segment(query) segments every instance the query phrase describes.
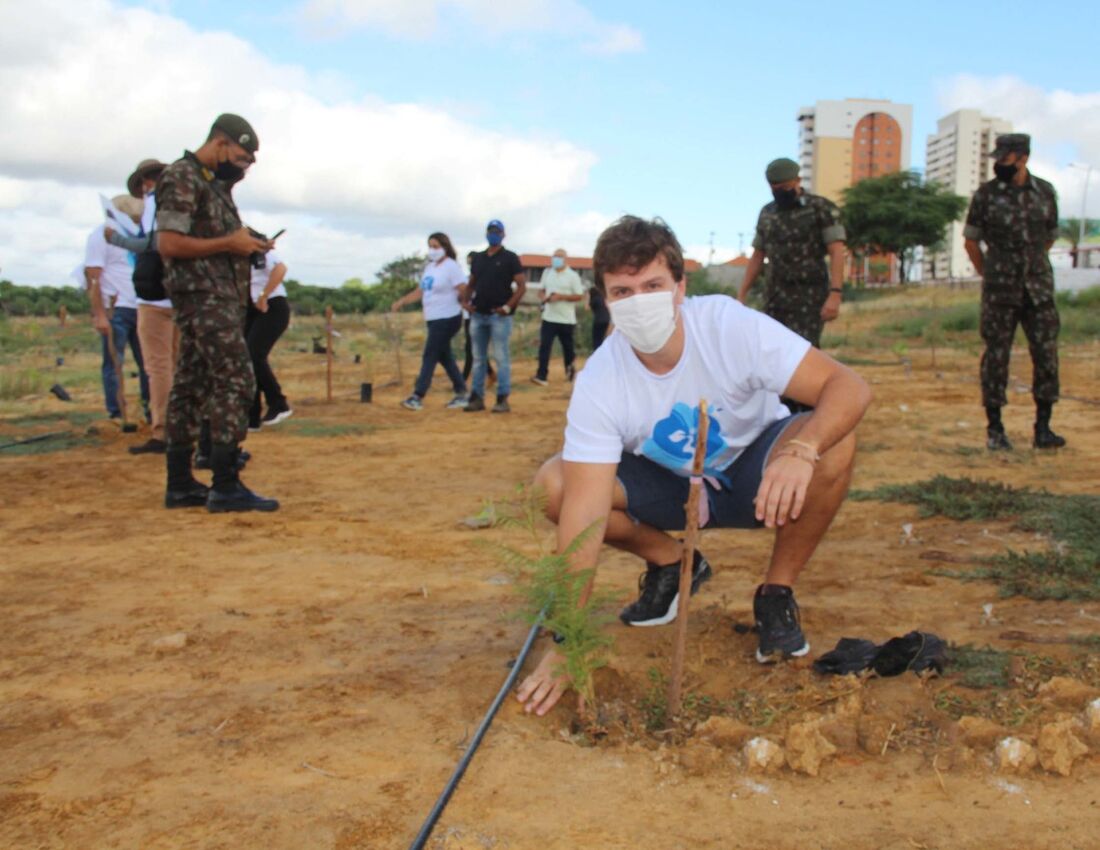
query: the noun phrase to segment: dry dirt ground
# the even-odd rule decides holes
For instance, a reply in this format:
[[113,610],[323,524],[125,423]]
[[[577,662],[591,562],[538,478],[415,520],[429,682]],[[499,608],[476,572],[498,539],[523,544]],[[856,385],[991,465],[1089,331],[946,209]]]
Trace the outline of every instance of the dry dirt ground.
[[[559,446],[568,391],[557,362],[546,390],[527,383],[533,362],[519,361],[511,416],[446,412],[440,375],[421,414],[398,408],[408,386],[384,386],[395,368],[385,349],[373,356],[374,403],[357,401],[365,367],[339,357],[333,404],[324,403],[323,359],[285,343],[274,358],[296,411],[289,422],[250,436],[249,486],[283,500],[278,514],[229,516],[162,509],[163,459],[128,456],[124,447],[141,439],[98,419],[95,434],[69,450],[0,458],[4,486],[0,514],[0,846],[14,848],[402,848],[408,846],[500,683],[525,634],[508,571],[477,539],[525,546],[526,537],[506,527],[473,532],[456,524],[491,499],[505,499]],[[952,641],[1019,651],[1028,685],[998,693],[961,688],[952,677],[822,680],[803,661],[763,669],[753,661],[754,637],[732,628],[751,619],[751,596],[770,546],[769,532],[708,532],[701,544],[717,572],[692,609],[687,685],[698,720],[719,707],[738,718],[710,736],[693,723],[647,731],[670,655],[673,629],[628,630],[616,623],[610,665],[596,677],[609,734],[595,743],[571,732],[576,706],[569,700],[544,719],[525,717],[509,699],[434,834],[435,848],[843,848],[847,850],[945,850],[949,848],[1094,848],[1100,845],[1100,740],[1076,733],[1090,748],[1063,776],[1038,766],[1020,776],[996,770],[991,736],[966,737],[955,722],[964,703],[1035,745],[1044,725],[1080,715],[1099,682],[1096,664],[1071,646],[1007,642],[1003,632],[1096,634],[1100,604],[1000,599],[994,586],[931,575],[928,551],[968,556],[1047,544],[1012,529],[1011,522],[971,523],[921,518],[911,505],[849,501],[799,584],[804,625],[817,655],[846,635],[882,639],[914,629],[929,629]],[[1070,445],[1058,453],[985,454],[974,351],[912,352],[908,366],[888,352],[862,352],[877,398],[861,429],[855,488],[922,480],[942,472],[1070,493],[1097,492],[1098,407],[1068,400],[1057,406],[1056,425]],[[46,396],[7,405],[2,438],[58,429],[57,410],[96,410],[99,402],[93,385],[66,407]],[[1063,351],[1065,393],[1100,399],[1096,343]],[[750,773],[741,749],[749,734],[771,738],[804,768]],[[638,563],[606,550],[598,580],[625,601],[635,592]],[[1016,392],[1005,418],[1018,447],[1026,446],[1031,413],[1027,395]],[[411,382],[420,318],[408,315],[403,370]],[[1084,671],[1074,685],[1038,692],[1050,668]],[[1019,384],[1031,378],[1025,350],[1016,349],[1013,371]],[[13,425],[15,409],[47,417],[30,430]],[[814,752],[827,757],[812,775]]]

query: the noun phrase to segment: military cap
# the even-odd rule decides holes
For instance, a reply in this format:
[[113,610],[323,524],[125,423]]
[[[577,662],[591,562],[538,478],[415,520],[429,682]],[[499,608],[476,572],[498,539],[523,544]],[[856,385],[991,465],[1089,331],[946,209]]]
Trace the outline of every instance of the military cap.
[[145,159],[140,162],[127,180],[126,186],[131,196],[139,199],[143,197],[142,186],[142,181],[148,177],[157,177],[168,166],[157,159]]
[[258,150],[259,146],[258,137],[250,124],[243,117],[233,114],[228,113],[219,115],[212,126],[212,131],[217,130],[224,133],[237,144],[253,156]]
[[990,157],[998,159],[1010,153],[1014,153],[1025,155],[1030,154],[1030,135],[1021,133],[1001,134],[996,139],[995,148]]
[[768,164],[765,172],[767,181],[771,184],[777,184],[793,180],[799,176],[799,164],[788,158],[779,158]]

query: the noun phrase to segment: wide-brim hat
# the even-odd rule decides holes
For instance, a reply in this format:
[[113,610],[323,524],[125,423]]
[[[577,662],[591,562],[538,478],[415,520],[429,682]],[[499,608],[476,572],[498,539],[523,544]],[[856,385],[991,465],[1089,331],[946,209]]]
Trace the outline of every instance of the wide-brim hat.
[[111,199],[112,205],[120,212],[129,217],[136,222],[140,221],[142,217],[144,209],[144,200],[140,198],[136,198],[131,195],[118,195]]
[[143,197],[142,182],[147,178],[155,178],[166,168],[166,164],[154,159],[146,159],[141,161],[127,180],[126,184],[128,192],[135,198],[141,199]]

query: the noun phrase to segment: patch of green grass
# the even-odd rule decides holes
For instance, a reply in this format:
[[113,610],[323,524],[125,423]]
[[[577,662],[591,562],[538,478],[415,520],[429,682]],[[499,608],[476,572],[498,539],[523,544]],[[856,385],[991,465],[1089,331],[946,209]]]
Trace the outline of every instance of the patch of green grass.
[[987,646],[979,647],[968,644],[963,645],[951,644],[949,648],[947,672],[952,676],[957,676],[960,684],[973,688],[1004,688],[1010,684],[1012,653]]
[[0,372],[0,400],[15,400],[30,395],[36,395],[46,391],[52,382],[51,376],[36,369],[26,369],[24,370],[7,370]]
[[294,421],[281,425],[280,430],[292,436],[324,438],[363,435],[372,433],[376,430],[376,426],[361,424],[323,422],[305,419],[298,419]]
[[1003,596],[1024,596],[1034,599],[1100,599],[1100,532],[1097,519],[1100,515],[1100,496],[1079,494],[1063,495],[1025,489],[1015,489],[1001,483],[956,479],[941,475],[927,481],[854,492],[849,497],[857,501],[874,499],[918,505],[922,517],[938,515],[961,521],[979,521],[1013,518],[1015,529],[1053,538],[1053,545],[1045,551],[1018,552],[1012,551],[991,558],[983,565],[968,571],[940,570],[938,574],[965,580],[989,580],[997,583]]

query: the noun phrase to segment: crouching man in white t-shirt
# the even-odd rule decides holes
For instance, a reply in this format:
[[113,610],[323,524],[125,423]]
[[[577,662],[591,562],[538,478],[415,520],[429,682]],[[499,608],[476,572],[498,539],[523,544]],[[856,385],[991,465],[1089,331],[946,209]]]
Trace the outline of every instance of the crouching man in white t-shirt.
[[[564,451],[543,464],[535,481],[547,494],[547,514],[558,526],[558,547],[561,552],[587,527],[598,529],[571,559],[574,570],[593,569],[602,541],[646,560],[640,597],[619,615],[626,625],[647,626],[672,622],[677,612],[681,542],[667,532],[683,530],[700,400],[706,399],[710,420],[705,467],[706,520],[700,528],[776,528],[772,557],[753,601],[759,639],[757,659],[763,663],[808,653],[791,587],[824,535],[847,492],[855,449],[854,430],[871,400],[870,388],[860,377],[772,319],[722,294],[685,300],[684,260],[677,238],[664,222],[625,216],[599,237],[594,258],[596,286],[605,294],[615,331],[580,371],[568,411]],[[527,711],[543,715],[558,701],[568,684],[558,673],[563,658],[551,647],[517,691]],[[698,550],[694,554],[692,593],[712,572]],[[780,395],[813,407],[812,413],[791,417]]]

